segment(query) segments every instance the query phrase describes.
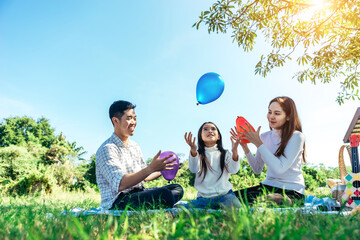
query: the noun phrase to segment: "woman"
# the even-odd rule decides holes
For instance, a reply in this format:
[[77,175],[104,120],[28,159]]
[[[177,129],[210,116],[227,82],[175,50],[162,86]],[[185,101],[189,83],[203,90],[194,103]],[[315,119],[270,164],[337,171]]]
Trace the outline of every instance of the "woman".
[[240,143],[251,167],[257,175],[261,172],[265,164],[267,165],[267,172],[266,179],[260,183],[260,185],[234,192],[239,199],[247,200],[250,204],[259,196],[264,194],[264,190],[268,192],[283,194],[293,199],[304,199],[305,191],[305,186],[301,168],[303,162],[305,162],[305,137],[302,132],[302,129],[294,101],[288,97],[277,97],[270,101],[267,116],[271,130],[260,135],[260,126],[256,132],[251,130],[249,125],[247,129],[241,128],[246,132],[240,137],[235,130],[231,128],[231,135],[234,140],[245,139],[249,141],[257,147],[255,158],[250,151],[246,143]]

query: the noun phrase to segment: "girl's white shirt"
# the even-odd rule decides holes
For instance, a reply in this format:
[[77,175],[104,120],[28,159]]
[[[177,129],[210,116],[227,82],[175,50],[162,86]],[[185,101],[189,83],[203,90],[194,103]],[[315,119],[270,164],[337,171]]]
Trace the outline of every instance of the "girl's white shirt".
[[246,156],[253,171],[257,174],[261,172],[265,163],[267,166],[267,170],[266,179],[261,183],[263,184],[288,190],[294,190],[302,194],[305,194],[305,185],[301,167],[302,167],[302,154],[304,150],[305,137],[303,133],[296,131],[293,134],[284,150],[284,155],[277,157],[274,155],[279,146],[281,139],[281,130],[277,130],[273,129],[260,135],[260,138],[264,144],[258,147],[255,157],[250,151]]
[[221,153],[218,149],[216,144],[212,147],[205,147],[205,154],[212,168],[212,170],[208,168],[207,173],[203,181],[203,174],[199,177],[200,167],[200,160],[198,152],[194,158],[190,153],[189,160],[189,169],[192,173],[196,173],[195,182],[194,186],[198,191],[198,197],[210,198],[217,197],[225,194],[232,189],[232,185],[229,181],[230,175],[237,173],[240,167],[240,161],[234,161],[232,158],[232,153],[226,149],[225,160],[225,164],[227,167],[228,171],[224,167],[224,171],[219,180],[219,177],[221,173],[220,158]]

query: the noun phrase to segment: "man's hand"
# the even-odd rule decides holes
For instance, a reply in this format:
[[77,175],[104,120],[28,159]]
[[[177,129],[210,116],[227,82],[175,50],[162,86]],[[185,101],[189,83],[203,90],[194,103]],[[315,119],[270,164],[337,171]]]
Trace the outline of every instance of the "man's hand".
[[161,153],[161,151],[159,151],[152,160],[149,166],[149,169],[153,172],[167,170],[171,170],[174,168],[172,167],[178,164],[173,162],[176,161],[176,158],[169,160],[167,160],[174,156],[172,154],[164,158],[159,159],[159,157]]
[[176,158],[172,159],[168,161],[169,158],[173,157],[173,155],[170,155],[164,158],[159,159],[159,157],[161,153],[161,151],[159,151],[155,156],[150,164],[145,168],[135,173],[127,174],[124,175],[120,183],[119,187],[119,191],[122,191],[126,189],[135,185],[144,180],[149,181],[155,179],[155,178],[160,176],[160,171],[173,169],[173,166],[177,164],[177,163],[173,161],[176,161]]

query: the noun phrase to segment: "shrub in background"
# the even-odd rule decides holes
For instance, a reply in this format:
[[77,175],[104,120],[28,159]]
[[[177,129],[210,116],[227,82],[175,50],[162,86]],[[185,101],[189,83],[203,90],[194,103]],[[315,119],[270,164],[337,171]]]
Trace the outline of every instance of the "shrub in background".
[[234,189],[236,190],[250,187],[255,186],[260,184],[260,182],[264,180],[266,175],[266,166],[264,166],[264,168],[260,174],[255,174],[251,168],[245,156],[244,159],[242,159],[240,163],[240,167],[239,171],[235,174],[232,174],[230,178],[230,182],[232,183]]
[[49,166],[46,167],[46,170],[47,174],[52,175],[56,181],[57,186],[69,189],[71,190],[76,189],[73,185],[77,184],[80,186],[78,182],[84,181],[84,175],[76,166],[73,162],[67,161],[65,161],[61,164],[53,164]]
[[84,163],[78,166],[77,165],[78,170],[82,173],[84,181],[78,181],[76,184],[76,189],[85,189],[89,190],[89,187],[97,192],[101,192],[100,191],[97,185],[96,176],[96,163],[95,165],[96,160],[96,156],[97,155],[93,154],[90,159],[88,163]]
[[84,164],[81,166],[80,166],[83,170],[84,174],[84,178],[90,183],[94,185],[97,185],[96,178],[96,163],[95,165],[96,160],[96,156],[97,155],[93,154],[90,159],[90,162],[88,164]]
[[14,195],[30,195],[35,194],[41,192],[47,193],[51,193],[53,189],[54,183],[54,179],[50,176],[44,173],[38,172],[39,171],[34,171],[34,172],[24,177],[20,180],[16,182],[15,182],[9,187],[8,192]]
[[305,182],[305,189],[308,190],[312,191],[319,187],[325,187],[327,183],[326,184],[326,179],[328,178],[325,171],[323,170],[326,168],[323,168],[317,169],[317,167],[309,165],[304,165],[302,169]]
[[42,159],[44,163],[49,165],[54,164],[60,164],[68,160],[78,161],[80,162],[84,160],[81,156],[85,154],[87,152],[83,150],[83,147],[77,147],[75,142],[70,143],[70,142],[66,140],[65,136],[61,133],[59,136],[55,137],[52,143],[45,153],[42,157]]
[[[319,170],[319,171],[324,173],[326,177],[327,178],[336,179],[340,179],[340,176],[339,167],[327,167],[323,164],[322,163],[317,166],[312,167],[315,168]],[[349,169],[351,169],[352,168],[350,166]],[[351,172],[351,170],[350,171],[347,172]]]
[[0,148],[0,175],[4,178],[8,178],[12,180],[16,180],[17,178],[28,174],[31,170],[36,169],[39,160],[35,158],[34,155],[29,152],[25,146],[19,146],[11,145],[11,146]]
[[77,147],[75,142],[70,142],[66,140],[62,133],[58,136],[54,134],[55,130],[50,125],[48,119],[42,118],[36,121],[31,118],[25,116],[23,117],[13,117],[4,119],[0,124],[0,191],[8,191],[18,194],[24,194],[41,191],[51,192],[51,188],[50,179],[55,179],[54,184],[71,190],[80,188],[84,189],[88,185],[81,170],[77,168],[77,163],[83,159],[81,157],[85,152],[82,147]]

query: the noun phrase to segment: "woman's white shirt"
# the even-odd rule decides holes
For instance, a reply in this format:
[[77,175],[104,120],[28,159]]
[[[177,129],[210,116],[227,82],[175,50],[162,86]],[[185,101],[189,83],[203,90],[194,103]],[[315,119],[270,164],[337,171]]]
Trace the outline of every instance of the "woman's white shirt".
[[255,173],[258,174],[262,171],[265,163],[267,166],[267,170],[266,179],[262,182],[263,184],[279,188],[283,188],[289,190],[294,190],[302,194],[305,194],[305,184],[301,168],[302,164],[302,154],[304,150],[305,137],[303,133],[296,131],[293,134],[284,150],[284,154],[278,158],[274,155],[279,146],[281,140],[280,131],[278,130],[272,130],[259,135],[263,143],[258,149],[255,156],[250,152],[246,155],[250,165]]
[[198,196],[206,198],[211,198],[223,195],[227,193],[233,187],[229,180],[231,174],[237,173],[240,167],[240,161],[234,161],[232,158],[232,153],[226,149],[225,160],[225,164],[227,167],[228,171],[224,167],[224,172],[220,178],[221,173],[220,158],[221,153],[218,149],[216,145],[212,147],[205,147],[205,154],[212,168],[212,170],[208,168],[206,176],[203,181],[203,174],[199,177],[200,167],[200,160],[198,152],[194,158],[190,153],[189,160],[189,169],[192,173],[196,173],[195,182],[194,186],[198,191]]

